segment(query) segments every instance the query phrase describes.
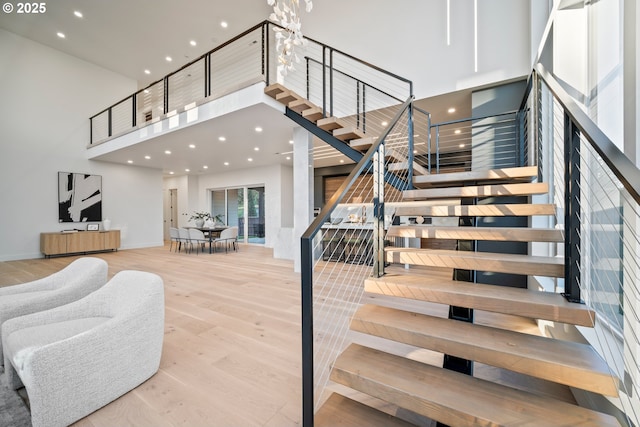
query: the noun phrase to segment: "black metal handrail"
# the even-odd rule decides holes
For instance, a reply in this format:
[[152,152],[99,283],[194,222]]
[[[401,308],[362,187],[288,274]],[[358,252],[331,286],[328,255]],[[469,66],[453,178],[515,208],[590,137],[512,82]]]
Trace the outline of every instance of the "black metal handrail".
[[547,85],[567,113],[571,118],[573,123],[582,134],[586,136],[588,141],[638,204],[640,202],[640,170],[610,139],[577,104],[574,100],[559,83],[556,78],[549,73],[542,64],[538,63],[534,70]]
[[[143,88],[129,95],[90,117],[90,123],[99,116],[103,114],[107,113],[108,130],[107,133],[108,137],[112,137],[111,118],[113,108],[124,102],[131,100],[133,106],[131,127],[136,127],[136,115],[135,111],[136,99],[139,94],[159,84],[163,84],[165,88],[164,95],[164,115],[167,111],[169,92],[167,89],[168,81],[170,77],[199,62],[204,60],[205,70],[204,87],[205,97],[211,95],[211,55],[232,44],[242,38],[262,28],[262,74],[267,84],[270,85],[269,54],[271,47],[269,41],[268,33],[270,26],[279,27],[285,29],[281,25],[265,20],[212,49],[193,60]],[[381,68],[320,42],[305,36],[305,39],[318,45],[325,49],[329,49],[332,54],[337,53],[347,58],[399,81],[405,83],[409,86],[409,94],[413,95],[413,82]],[[93,144],[93,125],[91,128],[91,137],[90,144]]]
[[329,220],[332,213],[364,170],[372,161],[375,154],[388,136],[405,111],[412,105],[414,96],[410,96],[401,107],[381,136],[369,149],[325,205],[301,237],[301,286],[302,336],[302,398],[303,426],[312,427],[314,422],[314,379],[313,312],[313,240],[325,222]]

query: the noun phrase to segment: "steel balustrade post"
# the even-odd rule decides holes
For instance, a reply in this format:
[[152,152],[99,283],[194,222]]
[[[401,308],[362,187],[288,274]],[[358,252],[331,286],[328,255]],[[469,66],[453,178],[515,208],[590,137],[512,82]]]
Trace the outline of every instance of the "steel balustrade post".
[[382,143],[373,157],[373,191],[374,213],[373,240],[373,277],[381,277],[384,273],[385,258],[384,251],[384,239],[385,235],[384,222],[384,196],[385,174],[385,144]]
[[436,149],[435,153],[436,159],[436,174],[438,174],[440,169],[439,162],[440,162],[439,155],[439,136],[440,126],[436,126],[436,145],[435,149]]
[[360,82],[356,80],[356,128],[360,128]]
[[326,60],[326,46],[323,46],[322,51],[322,87],[323,117],[327,117],[326,92],[327,85],[326,78],[327,69]]
[[569,115],[565,112],[564,123],[565,190],[565,290],[564,295],[570,302],[581,302],[580,283],[580,261],[581,241],[580,234],[581,218],[580,195],[580,133]]
[[414,149],[414,137],[413,114],[413,103],[411,103],[408,108],[408,163],[407,168],[408,174],[407,178],[408,184],[408,189],[413,189],[413,168],[415,158]]
[[533,79],[532,86],[532,92],[533,98],[532,107],[533,135],[532,142],[533,140],[534,159],[536,160],[538,168],[538,182],[543,182],[543,172],[542,168],[543,164],[542,135],[541,127],[542,123],[541,117],[542,115],[541,82],[538,75],[535,71],[531,74]]
[[431,113],[427,113],[427,131],[428,129],[427,138],[427,147],[428,151],[427,155],[428,167],[428,171],[430,175],[431,173],[431,142],[432,138],[431,136],[432,130],[431,117]]
[[362,88],[362,93],[363,119],[363,133],[366,133],[366,85],[363,81],[362,85],[363,89]]
[[136,93],[132,95],[132,127],[136,127],[137,123],[136,110],[137,112],[137,93]]
[[330,107],[329,116],[331,117],[334,115],[333,110],[334,97],[333,96],[334,93],[333,88],[333,79],[334,75],[333,60],[333,49],[329,49],[329,84],[329,95]]
[[302,321],[301,325],[302,331],[302,423],[303,427],[314,427],[314,358],[313,339],[313,242],[311,238],[301,237],[301,300],[302,310],[301,317]]
[[112,107],[109,107],[108,112],[108,136],[111,137],[112,135]]
[[310,64],[309,57],[305,57],[306,67],[306,99],[310,101]]
[[167,114],[169,110],[169,77],[164,77],[164,95],[163,99],[164,101],[163,110],[164,108],[163,114]]
[[263,54],[265,57],[266,79],[266,85],[269,86],[270,84],[270,48],[269,25],[270,25],[268,22],[263,26],[264,30],[263,47]]

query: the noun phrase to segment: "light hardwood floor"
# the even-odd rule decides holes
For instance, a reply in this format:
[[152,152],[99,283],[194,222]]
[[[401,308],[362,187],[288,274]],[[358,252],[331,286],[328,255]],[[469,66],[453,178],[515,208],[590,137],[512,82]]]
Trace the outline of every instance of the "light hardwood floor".
[[[153,426],[298,426],[301,419],[301,394],[300,281],[290,261],[273,259],[271,250],[259,246],[241,245],[239,253],[191,254],[169,252],[168,246],[93,255],[109,262],[109,277],[119,271],[129,269],[149,271],[159,274],[164,279],[166,312],[164,345],[159,372],[136,389],[76,423],[74,427]],[[77,257],[0,262],[0,286],[20,283],[45,276],[66,266]]]

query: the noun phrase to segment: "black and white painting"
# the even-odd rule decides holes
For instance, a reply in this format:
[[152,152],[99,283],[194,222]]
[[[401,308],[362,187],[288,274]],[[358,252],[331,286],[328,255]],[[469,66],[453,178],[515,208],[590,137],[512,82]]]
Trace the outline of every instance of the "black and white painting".
[[77,222],[102,221],[102,177],[99,175],[94,175],[78,173],[59,172],[58,176],[59,222]]

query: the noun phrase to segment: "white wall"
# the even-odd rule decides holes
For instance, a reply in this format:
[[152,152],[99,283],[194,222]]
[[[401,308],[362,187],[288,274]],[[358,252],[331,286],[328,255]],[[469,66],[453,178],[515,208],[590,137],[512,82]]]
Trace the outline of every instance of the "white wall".
[[89,141],[89,117],[102,109],[136,90],[138,83],[127,78],[0,29],[0,172],[0,237],[0,261],[40,257],[39,236],[42,231],[57,231],[74,225],[58,223],[57,200],[57,171],[90,173],[102,175],[103,187],[103,216],[112,219],[112,228],[122,228],[122,248],[151,246],[162,243],[162,180],[160,172],[149,169],[122,166],[87,160],[86,147]]
[[478,0],[478,70],[475,72],[474,43],[474,0],[450,0],[450,44],[447,44],[447,0],[406,0],[395,2],[383,0],[369,0],[364,11],[362,2],[335,0],[315,1],[312,13],[302,12],[302,28],[304,34],[413,81],[415,94],[418,99],[527,75],[531,72],[530,45],[530,0]]

